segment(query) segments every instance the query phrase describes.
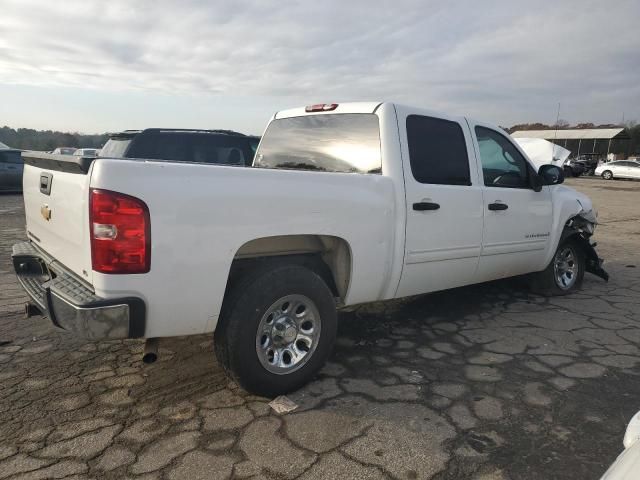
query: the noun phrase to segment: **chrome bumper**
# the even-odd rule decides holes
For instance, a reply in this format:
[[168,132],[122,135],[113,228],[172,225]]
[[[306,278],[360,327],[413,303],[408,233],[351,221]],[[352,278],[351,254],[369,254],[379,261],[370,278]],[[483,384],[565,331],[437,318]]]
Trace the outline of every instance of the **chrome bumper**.
[[146,306],[142,299],[134,297],[106,299],[96,296],[92,288],[79,277],[30,242],[25,242],[13,245],[12,260],[19,282],[42,314],[50,319],[55,326],[88,339],[95,340],[138,338],[144,336]]

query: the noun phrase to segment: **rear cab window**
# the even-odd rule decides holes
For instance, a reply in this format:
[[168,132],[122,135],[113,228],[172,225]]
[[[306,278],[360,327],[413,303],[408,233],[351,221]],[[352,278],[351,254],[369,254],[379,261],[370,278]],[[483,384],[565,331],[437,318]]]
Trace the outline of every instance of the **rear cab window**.
[[359,173],[364,174],[378,174],[382,173],[381,162],[380,133],[378,116],[374,114],[352,113],[326,114],[292,117],[273,120],[269,125],[262,139],[254,161],[253,167],[279,169],[292,169],[325,172]]

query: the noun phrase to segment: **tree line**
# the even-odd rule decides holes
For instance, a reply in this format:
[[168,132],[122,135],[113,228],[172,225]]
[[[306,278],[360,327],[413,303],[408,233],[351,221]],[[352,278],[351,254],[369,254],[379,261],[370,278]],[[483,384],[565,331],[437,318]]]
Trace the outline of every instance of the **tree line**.
[[21,128],[15,129],[5,126],[0,129],[0,141],[10,147],[25,150],[51,151],[58,147],[95,148],[101,148],[108,139],[109,134],[106,133],[102,134],[89,135],[48,130],[38,130],[26,128]]

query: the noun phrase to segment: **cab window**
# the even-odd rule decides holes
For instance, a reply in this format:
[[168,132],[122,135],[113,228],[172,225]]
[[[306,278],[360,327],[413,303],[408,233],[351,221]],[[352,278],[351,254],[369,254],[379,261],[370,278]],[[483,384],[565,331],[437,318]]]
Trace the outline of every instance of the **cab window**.
[[495,131],[484,127],[476,126],[475,131],[479,148],[485,186],[511,188],[529,188],[529,170],[528,163],[516,148],[506,137]]
[[457,122],[425,116],[409,115],[406,121],[406,125],[411,169],[414,177],[419,183],[449,185],[471,185],[468,156],[463,131]]

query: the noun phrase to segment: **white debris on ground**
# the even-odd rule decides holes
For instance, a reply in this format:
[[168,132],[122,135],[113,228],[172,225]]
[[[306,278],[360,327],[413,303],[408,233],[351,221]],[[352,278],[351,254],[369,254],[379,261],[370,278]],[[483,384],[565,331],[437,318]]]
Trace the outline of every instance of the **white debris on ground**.
[[268,404],[276,413],[281,414],[288,413],[298,408],[298,405],[287,397],[285,396],[278,396]]

